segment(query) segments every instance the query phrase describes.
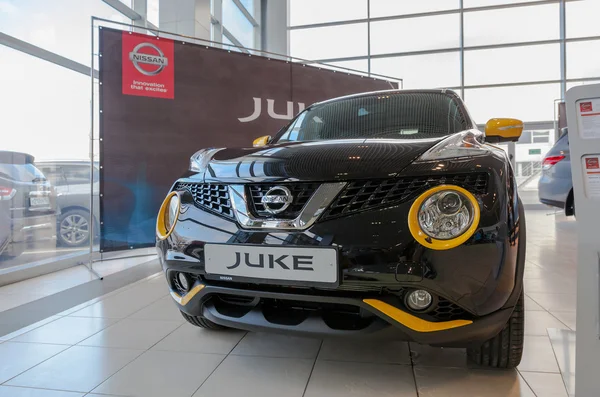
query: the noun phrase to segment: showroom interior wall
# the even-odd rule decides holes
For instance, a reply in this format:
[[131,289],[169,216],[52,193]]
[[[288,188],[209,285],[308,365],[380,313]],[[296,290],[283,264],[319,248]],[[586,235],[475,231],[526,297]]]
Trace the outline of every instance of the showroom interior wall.
[[368,72],[402,77],[406,88],[452,88],[462,96],[478,124],[484,124],[490,117],[515,117],[526,121],[526,129],[515,149],[515,168],[520,182],[528,186],[537,186],[535,177],[541,168],[541,160],[555,141],[555,101],[563,98],[567,89],[574,85],[590,83],[600,79],[600,27],[594,19],[600,12],[600,2],[596,0],[551,0],[547,1],[523,0],[438,0],[416,1],[362,0],[290,0],[289,24],[290,55]]
[[[175,1],[143,0],[61,0],[57,2],[38,0],[0,0],[0,84],[2,91],[0,98],[0,151],[24,152],[35,157],[35,164],[56,187],[58,195],[71,198],[78,196],[78,210],[89,211],[91,190],[90,170],[94,169],[93,190],[98,194],[97,182],[98,150],[94,144],[94,166],[90,161],[90,112],[92,44],[91,16],[117,22],[135,25],[138,32],[146,32],[145,27],[166,30],[239,46],[238,51],[249,52],[248,48],[259,48],[262,41],[260,21],[261,0],[179,0]],[[24,252],[16,257],[0,256],[0,285],[89,261],[90,246],[84,242],[75,246],[59,243],[55,240],[35,237],[27,246]],[[61,224],[61,215],[55,213],[57,237],[61,232],[61,225],[71,229],[72,224]]]

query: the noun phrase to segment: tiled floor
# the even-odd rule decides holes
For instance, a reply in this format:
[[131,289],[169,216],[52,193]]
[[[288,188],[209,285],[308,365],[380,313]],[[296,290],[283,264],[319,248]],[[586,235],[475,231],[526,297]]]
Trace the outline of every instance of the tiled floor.
[[235,331],[213,332],[199,329],[185,323],[172,303],[163,278],[157,275],[60,313],[32,326],[0,338],[0,397],[65,397],[86,396],[201,397],[242,396],[246,397],[389,396],[439,397],[500,396],[568,397],[561,371],[563,371],[571,392],[573,357],[568,345],[574,345],[571,330],[575,324],[576,250],[575,221],[560,215],[547,215],[548,211],[528,211],[528,257],[525,277],[527,322],[524,359],[518,371],[494,371],[476,368],[467,364],[465,350],[434,348],[401,342],[359,342],[348,340],[322,340]]
[[[23,281],[0,287],[0,312],[14,308],[22,305],[88,282],[96,279],[95,275],[91,273],[85,265],[79,265],[67,269],[37,277]],[[154,257],[148,256],[142,256],[133,258],[107,260],[102,262],[95,262],[94,269],[100,276],[105,277],[109,275],[154,259]]]

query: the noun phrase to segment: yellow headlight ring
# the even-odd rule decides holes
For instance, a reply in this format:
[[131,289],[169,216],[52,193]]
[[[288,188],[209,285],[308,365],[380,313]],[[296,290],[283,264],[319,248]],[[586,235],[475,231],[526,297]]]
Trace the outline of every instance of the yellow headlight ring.
[[[446,250],[457,247],[465,242],[474,234],[478,227],[480,218],[480,208],[477,199],[467,190],[458,186],[452,185],[441,185],[430,189],[419,196],[414,202],[409,210],[408,221],[409,230],[414,238],[422,245],[428,248],[439,250]],[[456,191],[467,197],[473,207],[473,221],[470,227],[462,234],[454,239],[444,240],[435,239],[427,235],[421,228],[418,221],[419,210],[422,206],[423,202],[436,193],[445,190],[449,190]]]
[[169,194],[165,199],[161,205],[158,215],[156,225],[156,232],[157,236],[160,240],[164,240],[170,236],[174,229],[180,214],[181,206],[181,198],[179,197],[179,204],[177,210],[176,216],[171,227],[167,230],[165,223],[165,215],[168,210],[169,205],[170,201],[173,196],[179,196],[178,192],[174,191]]

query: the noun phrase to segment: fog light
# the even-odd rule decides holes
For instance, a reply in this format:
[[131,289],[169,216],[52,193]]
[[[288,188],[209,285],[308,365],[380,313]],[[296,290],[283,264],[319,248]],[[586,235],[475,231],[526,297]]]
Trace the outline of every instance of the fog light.
[[190,289],[190,283],[189,279],[185,273],[178,273],[177,276],[177,278],[181,288],[185,291],[188,292]]
[[411,309],[415,311],[423,311],[430,307],[433,299],[431,294],[424,290],[415,290],[406,295],[405,301],[406,305]]

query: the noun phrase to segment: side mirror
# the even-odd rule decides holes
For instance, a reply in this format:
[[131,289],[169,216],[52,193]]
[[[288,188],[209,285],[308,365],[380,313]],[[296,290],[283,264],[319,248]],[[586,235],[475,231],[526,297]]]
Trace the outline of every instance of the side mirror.
[[508,141],[517,142],[523,130],[523,123],[521,120],[508,118],[494,118],[487,121],[485,128],[486,142],[492,143],[505,142],[510,142]]
[[267,135],[266,136],[262,136],[258,138],[256,138],[253,142],[253,147],[261,147],[267,145],[271,140],[271,136]]

